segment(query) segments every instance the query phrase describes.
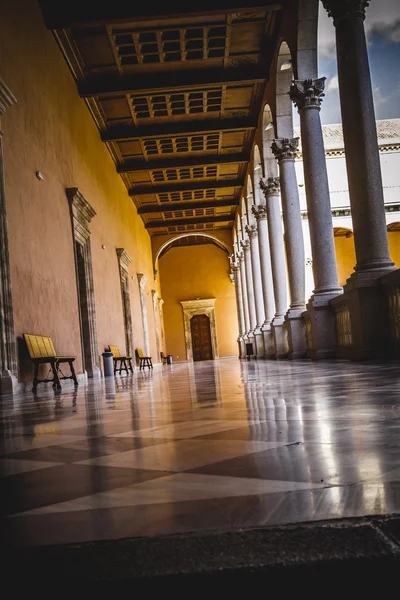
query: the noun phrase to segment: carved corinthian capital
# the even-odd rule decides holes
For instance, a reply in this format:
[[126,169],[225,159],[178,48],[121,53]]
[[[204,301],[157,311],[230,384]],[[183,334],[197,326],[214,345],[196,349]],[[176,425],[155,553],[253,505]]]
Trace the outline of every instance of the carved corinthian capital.
[[280,182],[278,177],[270,177],[265,181],[261,179],[260,180],[260,187],[264,194],[265,198],[266,198],[270,195],[276,195],[280,193]]
[[257,221],[265,219],[267,219],[267,206],[265,205],[258,205],[252,207],[252,211]]
[[241,241],[241,245],[244,252],[250,248],[250,244],[249,239],[246,239]]
[[246,227],[246,231],[248,234],[250,239],[256,238],[258,234],[257,226],[254,224],[250,225],[247,225]]
[[305,108],[317,108],[319,109],[322,102],[322,98],[324,97],[325,77],[317,79],[295,80],[290,87],[289,94],[290,98],[296,107],[300,109]]
[[357,17],[365,20],[365,11],[371,0],[322,0],[323,5],[327,11],[329,16],[334,18],[334,25],[338,20]]
[[293,160],[295,159],[299,144],[299,138],[298,137],[294,138],[286,138],[274,139],[271,148],[273,153],[275,157],[278,161],[285,160]]

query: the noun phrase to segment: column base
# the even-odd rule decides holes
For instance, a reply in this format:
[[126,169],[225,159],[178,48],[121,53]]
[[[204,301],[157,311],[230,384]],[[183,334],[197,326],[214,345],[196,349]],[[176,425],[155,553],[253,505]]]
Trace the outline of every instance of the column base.
[[316,294],[311,297],[307,305],[307,310],[303,318],[309,323],[309,330],[307,333],[307,356],[314,360],[330,358],[335,357],[336,345],[335,318],[334,312],[328,303],[334,298],[339,296],[336,292],[332,294]]
[[389,310],[387,297],[377,277],[356,277],[362,273],[356,273],[349,288],[346,283],[344,294],[340,297],[333,299],[330,304],[334,312],[336,321],[337,339],[336,357],[354,360],[361,360],[375,358],[387,358],[390,353],[390,336],[388,314]]
[[288,333],[288,344],[289,348],[288,357],[290,359],[299,359],[307,357],[307,351],[306,334],[305,323],[302,317],[305,307],[302,308],[289,309],[285,317],[285,322]]
[[264,357],[265,353],[263,334],[262,335],[261,327],[257,327],[254,331],[255,347],[255,358],[260,359]]
[[239,336],[237,340],[238,342],[239,354],[239,358],[245,358],[246,356],[246,354],[245,341],[243,336]]
[[6,370],[1,373],[0,378],[0,395],[10,394],[14,394],[18,392],[18,381],[15,375],[12,374],[10,370]]
[[389,273],[398,270],[394,267],[390,267],[368,270],[354,271],[351,275],[346,281],[346,283],[344,286],[344,291],[347,292],[352,290],[356,288],[369,287],[373,286],[376,281],[380,278]]
[[274,358],[278,359],[287,357],[289,351],[287,330],[283,316],[281,317],[275,317],[272,321],[271,326],[273,334],[274,346],[275,351]]
[[273,334],[271,326],[271,323],[264,324],[261,329],[263,337],[264,343],[264,358],[270,358],[268,359],[274,358],[276,353]]
[[97,379],[101,378],[102,374],[100,368],[96,366],[92,369],[87,370],[87,377],[90,378]]

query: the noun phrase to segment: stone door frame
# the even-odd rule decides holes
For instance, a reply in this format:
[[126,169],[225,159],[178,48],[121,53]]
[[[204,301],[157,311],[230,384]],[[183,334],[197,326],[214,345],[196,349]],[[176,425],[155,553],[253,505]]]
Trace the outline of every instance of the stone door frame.
[[204,299],[183,301],[179,302],[182,306],[184,322],[184,330],[186,349],[186,360],[193,363],[193,353],[190,322],[192,316],[204,314],[209,318],[210,326],[212,349],[213,359],[218,359],[219,357],[218,343],[215,313],[215,298],[208,299]]
[[[82,346],[82,351],[84,362],[84,368],[89,378],[100,376],[99,357],[97,329],[92,263],[89,223],[96,214],[94,210],[84,197],[78,188],[67,188],[66,193],[69,203],[72,223],[77,282],[78,303],[80,315],[80,322]],[[84,263],[87,312],[88,316],[89,344],[84,344],[82,325],[81,303],[80,298],[78,266],[76,252],[76,244],[80,247],[81,252]]]

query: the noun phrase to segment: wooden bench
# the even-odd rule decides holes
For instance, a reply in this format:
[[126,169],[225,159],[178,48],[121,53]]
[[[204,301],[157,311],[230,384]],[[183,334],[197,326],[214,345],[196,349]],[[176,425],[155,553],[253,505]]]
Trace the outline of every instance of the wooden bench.
[[[31,359],[35,366],[32,392],[35,393],[39,383],[46,382],[51,382],[54,388],[61,389],[61,385],[60,380],[72,379],[76,387],[78,384],[73,364],[76,358],[75,356],[57,356],[51,337],[29,334],[23,334],[29,353]],[[48,376],[52,372],[53,378],[38,379],[39,367],[42,364],[50,364]],[[62,373],[60,365],[68,362],[71,374],[67,376]]]
[[145,357],[141,348],[137,348],[136,350],[136,354],[139,361],[139,369],[143,369],[147,366],[150,370],[150,368],[153,369],[152,361],[151,357],[146,356]]
[[[114,369],[114,375],[118,371],[121,376],[123,369],[128,374],[129,369],[133,374],[132,357],[128,356],[122,356],[118,347],[118,346],[109,345],[109,351],[113,353]],[[119,371],[118,369],[118,363],[120,361]]]

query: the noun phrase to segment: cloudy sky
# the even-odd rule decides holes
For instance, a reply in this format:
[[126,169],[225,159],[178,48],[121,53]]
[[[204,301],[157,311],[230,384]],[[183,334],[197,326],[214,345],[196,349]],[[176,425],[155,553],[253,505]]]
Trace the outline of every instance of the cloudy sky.
[[[396,118],[400,117],[400,0],[371,0],[366,12],[365,29],[366,27],[371,76],[374,94],[376,119]],[[321,3],[320,5],[319,28],[319,75],[327,77],[326,86],[326,93],[321,112],[322,123],[339,123],[341,118],[338,89],[334,26]]]

